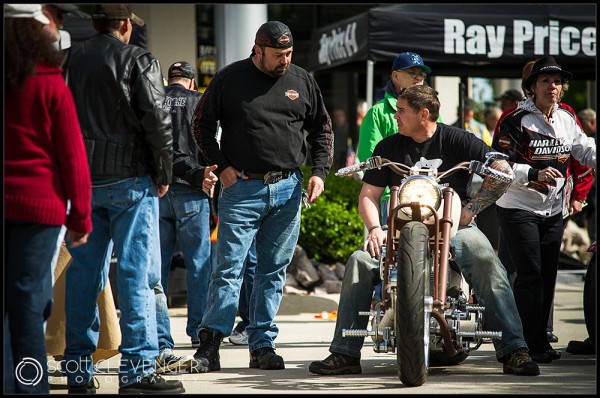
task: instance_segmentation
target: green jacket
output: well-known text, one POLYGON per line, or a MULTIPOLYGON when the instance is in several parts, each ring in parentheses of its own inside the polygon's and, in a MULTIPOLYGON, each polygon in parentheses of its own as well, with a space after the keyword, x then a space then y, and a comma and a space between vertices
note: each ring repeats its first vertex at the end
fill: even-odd
MULTIPOLYGON (((386 92, 383 99, 380 100, 370 108, 364 118, 360 127, 359 134, 357 153, 358 158, 361 163, 371 156, 377 143, 386 137, 397 133, 398 129, 396 121, 393 117, 396 111, 397 98, 386 92)), ((381 199, 383 201, 388 200, 390 195, 387 186, 381 199)))

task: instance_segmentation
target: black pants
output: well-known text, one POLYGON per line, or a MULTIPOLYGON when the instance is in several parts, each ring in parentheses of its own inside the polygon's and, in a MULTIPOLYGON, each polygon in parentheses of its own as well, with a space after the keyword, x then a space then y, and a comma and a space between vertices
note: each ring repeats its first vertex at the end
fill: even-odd
POLYGON ((523 327, 524 336, 530 351, 536 353, 545 351, 549 346, 546 336, 546 330, 554 293, 563 231, 563 225, 562 214, 547 218, 522 210, 497 207, 502 240, 509 252, 512 262, 516 268, 516 276, 513 289, 515 299, 523 327))

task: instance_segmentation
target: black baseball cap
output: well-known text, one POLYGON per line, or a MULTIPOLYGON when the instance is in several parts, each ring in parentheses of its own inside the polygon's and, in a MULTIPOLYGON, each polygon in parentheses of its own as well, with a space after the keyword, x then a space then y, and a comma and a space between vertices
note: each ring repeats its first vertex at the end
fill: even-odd
POLYGON ((256 34, 255 41, 256 45, 275 48, 288 48, 293 46, 293 36, 288 26, 278 21, 269 21, 260 26, 256 34))
POLYGON ((196 75, 196 70, 192 65, 187 62, 183 61, 179 61, 174 63, 169 67, 168 72, 168 79, 176 77, 181 77, 190 79, 194 79, 196 75))
POLYGON ((112 20, 131 19, 131 21, 140 26, 144 26, 144 21, 133 13, 132 6, 129 4, 95 4, 92 9, 92 19, 100 20, 104 19, 108 20, 112 20))

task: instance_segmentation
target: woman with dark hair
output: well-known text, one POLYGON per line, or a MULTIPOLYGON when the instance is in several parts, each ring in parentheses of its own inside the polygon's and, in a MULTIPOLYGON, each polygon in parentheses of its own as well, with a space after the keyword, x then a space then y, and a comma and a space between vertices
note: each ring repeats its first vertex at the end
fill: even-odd
POLYGON ((560 353, 553 349, 547 339, 546 330, 554 293, 563 229, 563 204, 566 193, 567 170, 571 157, 588 166, 595 167, 596 159, 596 145, 583 132, 572 109, 560 102, 573 75, 560 67, 552 56, 546 56, 535 62, 530 73, 523 78, 523 90, 529 97, 520 102, 516 108, 503 116, 499 122, 492 146, 496 150, 506 153, 515 173, 515 180, 503 196, 496 202, 502 239, 516 268, 516 276, 513 289, 523 328, 524 336, 534 361, 544 363, 560 358, 560 353))
POLYGON ((44 323, 50 314, 52 303, 52 282, 51 265, 60 237, 61 226, 66 225, 66 239, 71 248, 85 243, 92 229, 91 216, 91 182, 86 153, 71 93, 64 81, 60 67, 61 55, 52 45, 52 37, 42 28, 50 21, 43 15, 41 4, 4 4, 5 85, 4 104, 5 127, 3 132, 5 148, 4 169, 5 281, 4 344, 4 377, 5 393, 49 393, 44 327, 44 323))

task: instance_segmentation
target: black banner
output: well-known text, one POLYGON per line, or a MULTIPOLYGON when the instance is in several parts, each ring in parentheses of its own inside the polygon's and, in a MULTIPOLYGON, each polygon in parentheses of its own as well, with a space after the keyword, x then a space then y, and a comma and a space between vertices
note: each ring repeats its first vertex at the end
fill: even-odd
POLYGON ((575 78, 595 79, 596 69, 596 5, 590 4, 550 5, 538 4, 409 4, 375 7, 365 13, 313 31, 309 69, 315 71, 330 68, 352 62, 369 60, 391 62, 394 56, 401 52, 412 51, 419 53, 437 75, 496 77, 519 77, 522 66, 528 61, 547 55, 553 55, 562 67, 574 73, 575 78))

